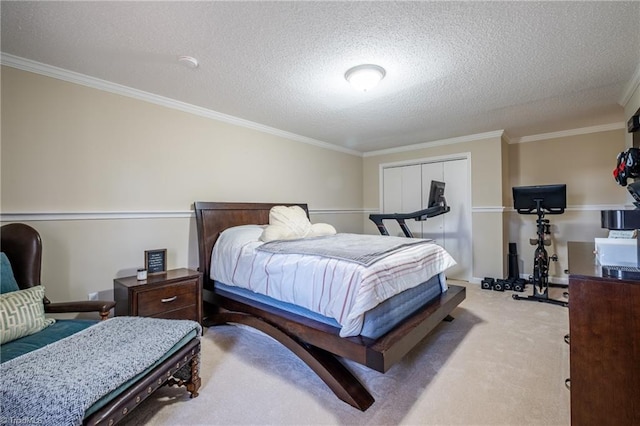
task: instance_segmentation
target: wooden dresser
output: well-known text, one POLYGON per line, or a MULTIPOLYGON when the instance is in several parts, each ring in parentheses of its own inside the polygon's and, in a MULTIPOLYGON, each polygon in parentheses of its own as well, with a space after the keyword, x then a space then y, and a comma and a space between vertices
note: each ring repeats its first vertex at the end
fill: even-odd
POLYGON ((602 277, 599 267, 594 264, 593 243, 573 243, 569 242, 569 297, 571 422, 573 426, 610 425, 620 426, 629 425, 640 425, 640 281, 602 277))
POLYGON ((202 273, 185 268, 171 270, 155 275, 149 275, 147 279, 139 281, 136 276, 114 279, 114 298, 116 302, 115 312, 116 316, 143 316, 173 319, 188 319, 201 322, 202 318, 202 273))

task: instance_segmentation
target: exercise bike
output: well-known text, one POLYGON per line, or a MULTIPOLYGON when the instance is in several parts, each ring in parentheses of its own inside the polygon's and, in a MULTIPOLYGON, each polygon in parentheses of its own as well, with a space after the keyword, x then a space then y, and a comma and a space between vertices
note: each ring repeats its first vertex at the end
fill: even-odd
POLYGON ((545 214, 563 214, 566 207, 566 184, 553 185, 518 187, 513 187, 514 207, 519 214, 537 214, 537 238, 529 241, 537 247, 534 252, 533 273, 531 279, 531 283, 533 287, 533 295, 524 297, 516 294, 512 295, 513 299, 536 301, 554 304, 567 307, 569 302, 549 298, 549 281, 548 274, 550 261, 557 261, 558 257, 554 254, 549 256, 545 247, 551 243, 545 236, 550 234, 550 220, 545 218, 545 214))

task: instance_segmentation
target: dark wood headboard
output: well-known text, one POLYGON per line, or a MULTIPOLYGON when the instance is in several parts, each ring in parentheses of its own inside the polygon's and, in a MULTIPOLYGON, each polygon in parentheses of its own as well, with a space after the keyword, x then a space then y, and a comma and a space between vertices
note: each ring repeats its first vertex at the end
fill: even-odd
POLYGON ((212 249, 221 232, 230 227, 251 224, 265 225, 269 223, 269 213, 271 208, 275 206, 290 206, 297 205, 304 209, 309 217, 307 204, 289 203, 245 203, 223 202, 205 202, 195 201, 194 206, 195 210, 199 255, 199 269, 203 276, 203 287, 209 290, 213 290, 213 284, 210 278, 210 264, 212 249))

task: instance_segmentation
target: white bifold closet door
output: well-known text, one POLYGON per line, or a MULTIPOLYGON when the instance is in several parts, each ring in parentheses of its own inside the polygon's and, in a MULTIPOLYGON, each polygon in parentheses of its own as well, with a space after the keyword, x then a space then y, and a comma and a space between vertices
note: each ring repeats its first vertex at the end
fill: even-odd
MULTIPOLYGON (((421 165, 413 165, 398 167, 385 168, 383 175, 383 213, 409 213, 423 209, 422 192, 422 178, 421 165)), ((386 220, 384 223, 388 230, 390 235, 405 236, 395 220, 386 220)), ((415 237, 421 237, 422 231, 422 222, 411 220, 405 222, 415 237)))
MULTIPOLYGON (((402 166, 383 168, 383 213, 407 213, 426 208, 428 202, 431 180, 445 181, 445 196, 451 212, 422 221, 409 220, 407 223, 415 237, 429 238, 433 239, 450 253, 458 263, 447 272, 448 277, 470 281, 472 276, 471 203, 468 163, 466 158, 402 166)), ((395 221, 384 221, 390 235, 403 235, 395 221)))

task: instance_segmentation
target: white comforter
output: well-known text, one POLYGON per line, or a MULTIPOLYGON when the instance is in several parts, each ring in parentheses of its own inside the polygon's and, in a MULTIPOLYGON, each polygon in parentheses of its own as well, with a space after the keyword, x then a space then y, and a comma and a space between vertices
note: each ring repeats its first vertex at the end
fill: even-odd
MULTIPOLYGON (((342 327, 340 333, 342 337, 358 335, 362 329, 364 313, 376 306, 381 302, 405 290, 413 287, 444 271, 456 263, 449 253, 435 243, 411 246, 390 255, 367 267, 357 263, 312 255, 275 254, 254 250, 262 243, 259 239, 264 227, 257 225, 245 225, 227 229, 221 234, 212 251, 211 278, 222 283, 248 289, 281 301, 295 304, 336 320, 342 327)), ((442 278, 443 292, 447 283, 442 278)))

